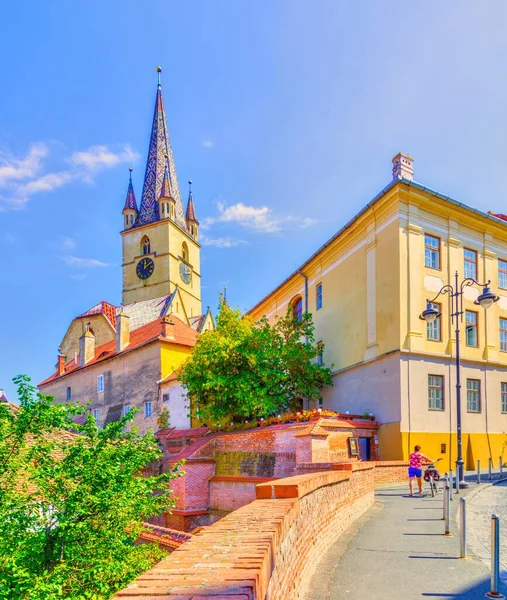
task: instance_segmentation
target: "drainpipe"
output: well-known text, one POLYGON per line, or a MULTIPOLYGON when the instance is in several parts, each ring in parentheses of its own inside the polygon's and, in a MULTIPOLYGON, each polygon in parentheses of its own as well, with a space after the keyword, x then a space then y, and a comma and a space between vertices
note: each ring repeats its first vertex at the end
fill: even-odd
MULTIPOLYGON (((304 286, 305 308, 305 315, 308 315, 308 277, 302 272, 304 271, 298 271, 298 272, 304 279, 304 286)), ((304 408, 308 410, 309 406, 309 402, 305 397, 304 402, 304 408)), ((305 335, 305 343, 308 344, 308 337, 309 336, 305 335)))
MULTIPOLYGON (((307 316, 308 312, 308 277, 301 271, 297 272, 303 277, 305 282, 304 285, 305 309, 305 313, 307 316)), ((308 343, 308 336, 305 336, 305 342, 308 343)))

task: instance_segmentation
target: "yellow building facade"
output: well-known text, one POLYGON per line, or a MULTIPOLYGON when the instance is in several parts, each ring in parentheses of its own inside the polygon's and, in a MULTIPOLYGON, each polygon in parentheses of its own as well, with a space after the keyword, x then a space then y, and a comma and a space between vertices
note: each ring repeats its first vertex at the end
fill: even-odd
POLYGON ((497 464, 500 456, 507 460, 507 223, 500 217, 476 210, 414 182, 412 158, 402 153, 393 159, 393 181, 296 271, 248 312, 255 321, 265 315, 273 319, 289 310, 306 310, 313 315, 316 340, 324 344, 323 358, 326 365, 333 364, 333 386, 323 390, 323 406, 343 412, 358 413, 372 412, 382 424, 379 435, 380 453, 383 460, 406 459, 415 444, 420 444, 425 454, 433 458, 442 457, 445 470, 453 466, 456 459, 456 380, 455 361, 456 343, 448 295, 441 295, 437 301, 442 314, 431 326, 419 318, 428 300, 434 298, 443 286, 454 281, 454 272, 458 271, 460 281, 469 275, 481 283, 489 281, 499 300, 487 311, 473 303, 483 289, 475 285, 464 287, 461 332, 461 359, 463 455, 466 469, 476 468, 478 458, 485 467, 489 457, 497 464))

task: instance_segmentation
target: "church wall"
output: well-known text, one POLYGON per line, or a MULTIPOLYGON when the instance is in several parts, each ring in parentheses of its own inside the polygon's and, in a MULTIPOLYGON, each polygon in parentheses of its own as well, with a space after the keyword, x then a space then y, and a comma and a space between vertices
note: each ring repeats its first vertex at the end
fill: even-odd
POLYGON ((97 314, 74 320, 67 331, 60 345, 62 352, 66 357, 66 363, 74 358, 75 353, 79 353, 79 339, 83 333, 85 323, 89 322, 95 337, 96 347, 115 339, 115 331, 103 314, 97 314))
POLYGON ((102 427, 107 421, 120 419, 125 405, 141 409, 132 422, 139 427, 141 434, 149 429, 158 430, 157 420, 162 408, 162 401, 159 395, 158 381, 160 380, 160 342, 155 342, 95 365, 91 365, 40 387, 42 393, 52 395, 58 403, 65 403, 67 387, 71 387, 71 402, 90 403, 89 410, 99 409, 98 425, 102 427), (148 418, 144 417, 144 402, 152 402, 152 416, 148 418), (97 392, 97 379, 99 375, 104 375, 104 392, 97 392))

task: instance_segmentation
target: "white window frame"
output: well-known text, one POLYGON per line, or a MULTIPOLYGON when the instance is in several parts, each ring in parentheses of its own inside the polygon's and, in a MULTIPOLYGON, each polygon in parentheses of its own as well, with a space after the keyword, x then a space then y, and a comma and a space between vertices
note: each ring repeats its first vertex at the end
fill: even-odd
POLYGON ((477 279, 478 261, 478 252, 470 248, 463 248, 464 266, 464 277, 467 278, 477 279), (469 257, 466 253, 470 253, 469 257))
POLYGON ((319 282, 316 287, 316 310, 318 310, 322 309, 323 305, 323 287, 322 282, 319 282))
POLYGON ((99 416, 99 409, 95 409, 97 408, 93 409, 93 416, 96 424, 97 422, 98 424, 99 416))
POLYGON ((131 406, 129 405, 124 405, 123 410, 123 412, 124 416, 128 415, 131 409, 131 406))
MULTIPOLYGON (((435 320, 427 323, 427 339, 433 341, 442 341, 441 320, 441 314, 435 320)), ((437 309, 441 313, 441 304, 431 303, 431 307, 437 309)))
POLYGON ((445 411, 444 398, 444 377, 440 375, 428 374, 428 409, 432 411, 445 411))
POLYGON ((481 381, 476 379, 467 379, 466 383, 467 387, 467 412, 476 413, 481 413, 481 381), (477 408, 475 408, 475 404, 477 404, 477 408))
POLYGON ((501 413, 503 414, 507 413, 507 383, 502 381, 501 386, 501 413))
POLYGON ((144 403, 144 417, 146 418, 150 418, 152 415, 152 402, 150 401, 144 403))
POLYGON ((97 392, 100 393, 104 391, 104 375, 102 374, 97 377, 97 392))
POLYGON ((505 318, 500 317, 499 322, 499 332, 500 350, 503 351, 507 351, 507 319, 505 318))
POLYGON ((425 267, 437 270, 440 270, 440 263, 441 259, 440 255, 441 243, 441 239, 438 237, 431 234, 425 233, 424 241, 425 245, 425 267), (437 245, 436 246, 430 241, 436 241, 437 245))

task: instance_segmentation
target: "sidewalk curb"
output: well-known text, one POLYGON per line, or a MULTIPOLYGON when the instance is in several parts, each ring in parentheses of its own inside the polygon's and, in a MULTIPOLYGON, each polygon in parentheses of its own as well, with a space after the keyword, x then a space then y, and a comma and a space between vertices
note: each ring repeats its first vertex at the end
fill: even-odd
MULTIPOLYGON (((491 556, 487 554, 486 550, 475 533, 473 528, 470 522, 468 523, 467 542, 468 549, 491 570, 491 556)), ((486 483, 476 484, 476 488, 466 495, 467 503, 472 501, 479 494, 483 491, 488 489, 494 486, 507 481, 507 475, 499 479, 486 483)), ((501 586, 502 590, 507 597, 507 570, 500 573, 501 586)), ((454 510, 454 518, 458 531, 460 530, 460 521, 457 516, 459 511, 459 503, 458 503, 454 510)))

